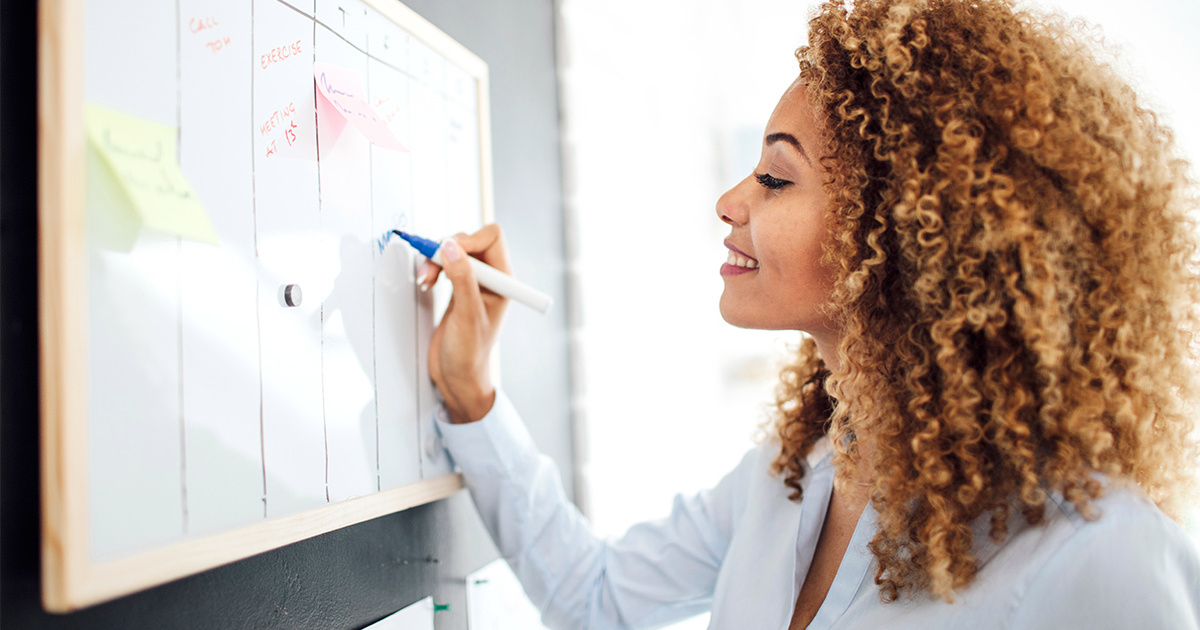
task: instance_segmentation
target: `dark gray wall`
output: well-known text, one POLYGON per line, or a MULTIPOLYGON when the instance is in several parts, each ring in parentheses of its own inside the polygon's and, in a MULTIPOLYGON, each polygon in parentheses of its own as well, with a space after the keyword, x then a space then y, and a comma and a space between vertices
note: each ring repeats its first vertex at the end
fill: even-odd
MULTIPOLYGON (((0 4, 0 414, 0 620, 4 628, 359 628, 428 595, 451 608, 436 615, 438 629, 466 628, 465 576, 497 556, 466 492, 438 502, 356 525, 70 615, 50 616, 41 611, 39 559, 36 179, 36 102, 36 2, 0 4)), ((505 389, 521 409, 538 445, 558 461, 570 492, 571 448, 563 251, 553 9, 552 0, 430 0, 407 4, 481 57, 490 66, 497 219, 506 229, 518 275, 555 297, 557 306, 544 318, 515 305, 502 337, 502 376, 505 389)))

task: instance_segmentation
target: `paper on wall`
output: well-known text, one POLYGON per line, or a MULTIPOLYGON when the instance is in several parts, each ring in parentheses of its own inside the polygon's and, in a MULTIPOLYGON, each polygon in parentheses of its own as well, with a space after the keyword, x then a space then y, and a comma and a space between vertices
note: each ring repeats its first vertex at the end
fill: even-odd
POLYGON ((540 619, 540 612, 525 593, 518 579, 504 559, 498 559, 467 576, 468 627, 472 630, 546 630, 540 619))
POLYGON ((423 599, 373 624, 368 626, 363 630, 434 630, 434 614, 437 609, 431 596, 423 599))
POLYGON ((317 107, 320 151, 323 155, 337 142, 347 123, 357 129, 373 144, 382 148, 407 152, 407 148, 393 135, 386 121, 368 103, 360 74, 354 70, 314 61, 314 77, 319 95, 317 107))
POLYGON ((203 206, 181 170, 176 157, 176 129, 93 104, 87 104, 85 112, 86 133, 89 141, 115 176, 144 226, 157 231, 215 245, 218 241, 216 232, 203 206))

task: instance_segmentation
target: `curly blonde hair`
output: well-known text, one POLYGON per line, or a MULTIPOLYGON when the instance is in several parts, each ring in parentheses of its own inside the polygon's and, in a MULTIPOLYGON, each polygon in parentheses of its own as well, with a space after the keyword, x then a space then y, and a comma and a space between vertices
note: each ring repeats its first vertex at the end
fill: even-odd
POLYGON ((872 500, 880 528, 870 547, 878 562, 877 583, 885 600, 922 590, 949 600, 976 577, 972 521, 990 514, 990 536, 1001 542, 1012 508, 1032 524, 1041 524, 1048 492, 1060 493, 1084 515, 1098 517, 1091 503, 1103 493, 1093 471, 1137 484, 1171 516, 1191 496, 1193 463, 1198 455, 1192 420, 1194 340, 1200 291, 1193 220, 1186 215, 1198 205, 1186 162, 1177 157, 1172 134, 1113 68, 1096 35, 1062 17, 1021 10, 1006 0, 859 0, 852 9, 837 0, 823 4, 809 23, 809 43, 796 52, 818 122, 827 135, 827 190, 832 200, 826 261, 838 271, 829 311, 843 326, 840 371, 829 373, 810 339, 782 375, 776 425, 782 448, 774 467, 800 501, 805 457, 818 438, 832 436, 841 475, 863 462, 875 469, 872 500), (853 435, 871 436, 872 452, 858 452, 853 435))

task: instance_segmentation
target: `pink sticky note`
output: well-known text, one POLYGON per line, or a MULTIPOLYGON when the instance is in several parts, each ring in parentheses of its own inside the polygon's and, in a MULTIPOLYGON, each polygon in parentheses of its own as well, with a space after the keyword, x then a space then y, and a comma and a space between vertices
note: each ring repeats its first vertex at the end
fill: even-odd
MULTIPOLYGON (((379 116, 368 103, 359 73, 353 70, 314 61, 314 76, 318 91, 327 102, 323 103, 343 118, 342 127, 347 122, 358 130, 373 144, 382 148, 406 152, 407 148, 393 135, 383 117, 379 116)), ((340 127, 336 133, 330 133, 330 146, 335 143, 340 134, 340 127)), ((325 133, 319 131, 322 153, 326 152, 325 143, 325 133)), ((325 124, 326 118, 320 118, 321 124, 325 124)), ((318 105, 318 111, 322 114, 322 106, 318 105)), ((330 123, 329 127, 334 127, 335 123, 330 123)))
POLYGON ((336 106, 318 89, 316 101, 317 121, 317 144, 320 158, 324 159, 340 138, 347 124, 347 118, 343 116, 336 106))

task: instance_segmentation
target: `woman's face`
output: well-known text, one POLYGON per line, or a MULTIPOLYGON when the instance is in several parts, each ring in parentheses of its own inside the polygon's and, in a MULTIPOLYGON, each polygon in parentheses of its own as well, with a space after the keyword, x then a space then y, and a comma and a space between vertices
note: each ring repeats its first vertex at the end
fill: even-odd
POLYGON ((820 264, 823 244, 828 237, 826 217, 831 202, 823 188, 824 172, 816 160, 824 146, 803 85, 798 80, 786 91, 771 116, 765 131, 761 155, 756 171, 723 195, 717 203, 717 214, 732 230, 725 242, 730 254, 728 262, 720 267, 725 287, 719 304, 724 320, 738 327, 762 329, 799 329, 821 338, 835 330, 822 308, 830 296, 834 270, 820 264))

